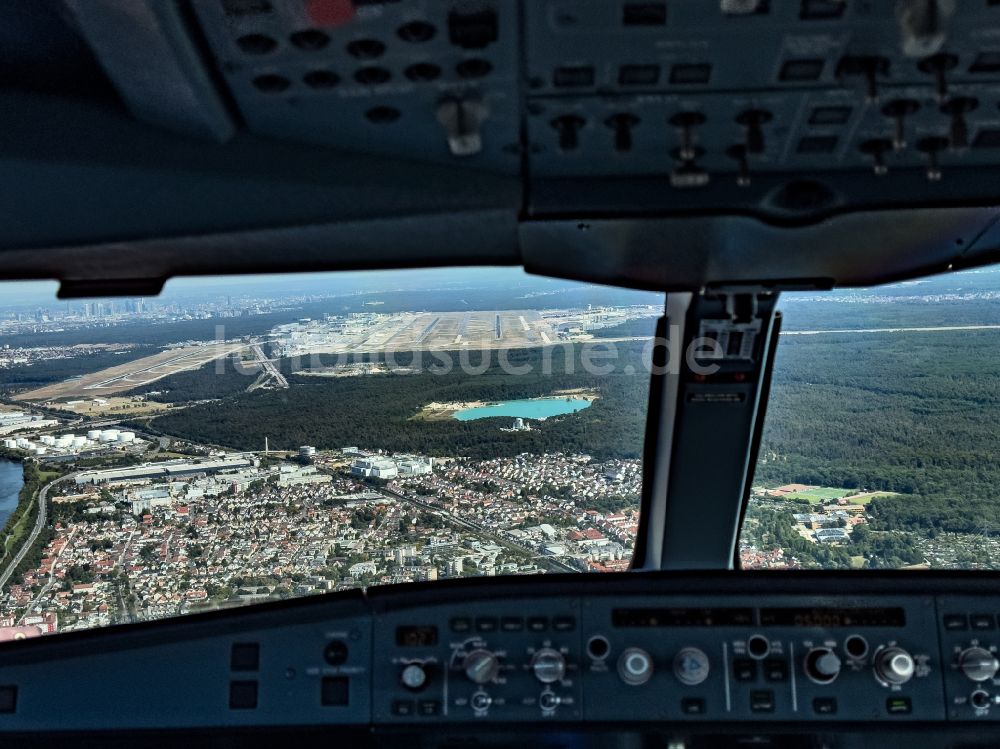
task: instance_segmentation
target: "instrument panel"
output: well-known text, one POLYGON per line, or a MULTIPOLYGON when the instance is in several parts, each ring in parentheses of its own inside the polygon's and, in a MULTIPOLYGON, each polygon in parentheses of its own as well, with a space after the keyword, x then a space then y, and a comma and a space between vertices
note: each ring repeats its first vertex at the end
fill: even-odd
POLYGON ((597 576, 567 575, 520 579, 481 579, 377 588, 168 620, 9 643, 0 647, 0 734, 61 731, 306 726, 366 730, 476 730, 479 725, 519 730, 593 725, 664 726, 696 732, 728 726, 796 726, 809 731, 855 730, 860 725, 978 726, 1000 721, 1000 602, 993 575, 746 573, 695 575, 629 573, 597 576))

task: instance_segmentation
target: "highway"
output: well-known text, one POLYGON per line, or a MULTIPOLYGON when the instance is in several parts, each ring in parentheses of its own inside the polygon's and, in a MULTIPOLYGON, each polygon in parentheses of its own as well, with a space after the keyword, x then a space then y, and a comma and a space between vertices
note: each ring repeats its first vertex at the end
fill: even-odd
POLYGON ((47 523, 47 496, 50 489, 57 484, 76 477, 77 473, 72 473, 58 478, 41 488, 37 500, 39 510, 36 516, 36 521, 33 528, 17 553, 0 575, 0 591, 4 588, 17 566, 23 559, 47 523))
POLYGON ((1000 325, 992 324, 979 324, 975 325, 943 326, 909 327, 895 327, 856 329, 795 330, 782 330, 780 336, 796 336, 834 334, 862 334, 885 333, 930 332, 955 332, 989 330, 1000 330, 1000 325))

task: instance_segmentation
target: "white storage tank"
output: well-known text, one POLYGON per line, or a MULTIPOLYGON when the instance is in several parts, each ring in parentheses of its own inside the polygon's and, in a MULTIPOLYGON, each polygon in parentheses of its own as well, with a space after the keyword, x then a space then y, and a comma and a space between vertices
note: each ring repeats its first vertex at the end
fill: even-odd
POLYGON ((73 438, 72 444, 74 448, 80 448, 84 446, 88 441, 86 437, 80 435, 73 438))
POLYGON ((4 439, 4 447, 9 449, 13 449, 17 448, 17 439, 4 439))
POLYGON ((108 429, 106 430, 102 430, 99 437, 100 441, 105 443, 109 442, 113 442, 117 440, 119 436, 120 431, 116 429, 108 429))
POLYGON ((57 437, 55 442, 56 446, 61 447, 68 447, 72 445, 74 435, 70 434, 65 435, 61 435, 57 437))
POLYGON ((44 446, 35 446, 29 451, 33 454, 38 455, 43 455, 47 453, 48 448, 44 446))
POLYGON ((42 435, 40 438, 41 443, 45 445, 50 446, 55 445, 56 441, 55 437, 48 435, 42 435))
POLYGON ((24 449, 28 448, 33 444, 25 438, 17 438, 16 443, 17 447, 24 449))
POLYGON ((129 443, 135 441, 135 432, 124 431, 119 433, 117 440, 120 443, 129 443))
POLYGON ((95 441, 99 441, 101 433, 101 430, 97 429, 93 429, 88 431, 86 436, 88 440, 95 441))

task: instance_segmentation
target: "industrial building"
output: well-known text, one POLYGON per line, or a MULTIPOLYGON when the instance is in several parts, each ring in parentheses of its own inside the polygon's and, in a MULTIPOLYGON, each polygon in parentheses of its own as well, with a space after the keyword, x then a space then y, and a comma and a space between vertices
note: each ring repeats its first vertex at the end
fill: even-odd
POLYGON ((384 457, 364 457, 355 460, 351 465, 351 474, 360 476, 387 479, 396 478, 399 474, 399 470, 396 463, 392 459, 384 457))
POLYGON ((98 484, 172 478, 249 467, 253 465, 253 460, 240 454, 223 458, 198 461, 184 460, 167 461, 128 468, 92 471, 79 474, 75 479, 77 484, 98 484))

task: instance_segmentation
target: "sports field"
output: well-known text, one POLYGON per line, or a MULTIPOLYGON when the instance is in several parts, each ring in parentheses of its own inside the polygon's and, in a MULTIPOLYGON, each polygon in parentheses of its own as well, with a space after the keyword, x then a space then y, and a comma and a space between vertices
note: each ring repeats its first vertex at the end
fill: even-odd
POLYGON ((787 499, 806 499, 812 502, 819 502, 839 499, 853 493, 853 490, 839 488, 823 487, 812 488, 784 495, 787 499))

